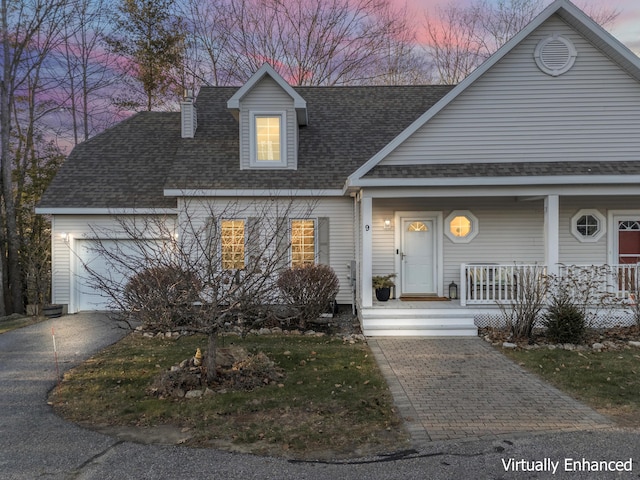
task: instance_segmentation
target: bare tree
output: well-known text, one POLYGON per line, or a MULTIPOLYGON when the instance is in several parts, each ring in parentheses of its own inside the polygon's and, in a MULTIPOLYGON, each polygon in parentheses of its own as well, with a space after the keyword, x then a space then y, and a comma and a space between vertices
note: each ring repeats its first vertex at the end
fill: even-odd
POLYGON ((390 15, 389 0, 240 0, 229 2, 228 12, 232 20, 228 24, 227 38, 232 52, 237 53, 237 57, 228 63, 236 67, 236 81, 244 81, 264 63, 268 61, 290 82, 297 85, 333 85, 362 83, 370 80, 373 70, 379 59, 389 53, 389 38, 401 31, 402 14, 390 15))
POLYGON ((100 289, 110 301, 114 310, 134 320, 141 320, 158 329, 179 329, 208 335, 206 359, 208 381, 214 380, 216 375, 215 354, 218 331, 226 325, 252 328, 272 315, 279 296, 276 281, 279 273, 288 267, 291 242, 290 219, 308 219, 315 203, 290 199, 274 198, 246 202, 234 201, 193 204, 182 213, 179 228, 165 218, 138 220, 128 217, 118 218, 116 229, 95 229, 94 235, 98 239, 95 253, 105 259, 110 271, 108 275, 97 271, 89 265, 84 265, 89 274, 87 281, 93 288, 100 289), (128 242, 104 241, 124 237, 128 242))
MULTIPOLYGON (((43 65, 61 41, 61 30, 67 18, 69 2, 62 0, 34 0, 20 1, 2 0, 0 11, 2 30, 3 65, 0 86, 0 142, 2 178, 2 194, 4 205, 8 275, 2 275, 10 281, 8 285, 13 311, 24 312, 23 278, 19 262, 21 243, 17 222, 17 213, 13 177, 15 161, 11 143, 12 133, 20 118, 16 109, 16 99, 27 98, 28 122, 27 130, 33 131, 33 121, 36 116, 34 95, 37 90, 45 88, 46 79, 41 75, 43 65)), ((5 312, 5 301, 0 301, 0 314, 5 312)), ((32 142, 33 134, 29 133, 26 138, 26 142, 32 142)))
POLYGON ((103 39, 110 27, 111 4, 105 0, 77 0, 71 4, 71 17, 64 25, 65 39, 61 53, 56 58, 60 66, 66 73, 66 77, 59 89, 58 104, 61 124, 65 127, 70 127, 74 145, 86 140, 111 124, 116 116, 109 111, 112 107, 111 96, 121 75, 118 76, 117 57, 104 48, 103 39))
POLYGON ((450 4, 438 10, 438 14, 436 19, 427 18, 426 30, 430 46, 429 52, 441 83, 446 84, 454 84, 458 83, 476 68, 483 59, 483 44, 479 39, 482 28, 478 6, 464 7, 450 4))
POLYGON ((187 45, 188 51, 185 57, 185 68, 198 83, 219 86, 224 86, 232 84, 236 78, 235 69, 237 54, 230 45, 230 36, 233 29, 234 21, 227 3, 219 1, 210 1, 186 0, 179 6, 181 17, 185 19, 185 28, 189 33, 191 40, 187 45))
MULTIPOLYGON (((500 0, 496 3, 485 0, 476 0, 466 6, 451 2, 426 18, 425 28, 429 42, 428 50, 442 84, 457 84, 534 19, 544 8, 543 0, 500 0)), ((606 7, 596 7, 589 5, 584 9, 596 22, 603 26, 610 26, 618 16, 619 11, 606 7)))

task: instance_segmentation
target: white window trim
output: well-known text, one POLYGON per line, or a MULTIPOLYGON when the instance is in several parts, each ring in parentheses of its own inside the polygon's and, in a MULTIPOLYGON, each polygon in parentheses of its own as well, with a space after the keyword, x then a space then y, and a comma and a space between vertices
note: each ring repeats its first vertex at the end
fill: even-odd
POLYGON ((293 245, 292 230, 293 232, 293 225, 292 225, 294 221, 313 221, 314 233, 314 265, 318 265, 318 218, 289 218, 289 259, 288 263, 290 267, 293 267, 292 249, 293 245))
POLYGON ((479 223, 477 217, 468 210, 454 210, 445 218, 444 225, 444 234, 454 243, 462 244, 469 243, 476 237, 479 232, 479 223), (465 216, 471 221, 471 229, 468 235, 464 237, 458 237, 453 234, 450 229, 450 223, 456 216, 465 216))
POLYGON ((619 251, 618 250, 619 246, 618 229, 618 221, 632 220, 631 221, 640 219, 640 210, 633 210, 609 210, 607 213, 607 242, 608 246, 607 251, 609 265, 614 265, 618 264, 619 251))
POLYGON ((580 209, 571 219, 571 233, 580 243, 593 243, 597 242, 606 234, 607 228, 607 221, 603 214, 602 214, 596 209, 580 209), (599 228, 597 233, 592 236, 584 236, 578 231, 577 224, 578 219, 588 215, 595 217, 599 223, 599 228))
POLYGON ((287 166, 287 137, 286 132, 287 126, 286 115, 286 111, 250 111, 250 118, 249 132, 250 136, 250 168, 263 169, 282 168, 287 166), (256 122, 257 117, 280 117, 280 161, 257 161, 256 122))

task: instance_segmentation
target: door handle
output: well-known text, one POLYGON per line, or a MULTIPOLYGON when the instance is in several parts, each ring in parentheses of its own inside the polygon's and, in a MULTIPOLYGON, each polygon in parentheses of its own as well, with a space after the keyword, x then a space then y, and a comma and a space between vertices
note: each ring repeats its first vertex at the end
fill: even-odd
POLYGON ((401 260, 404 261, 404 260, 406 256, 407 255, 403 253, 399 254, 401 255, 401 260))

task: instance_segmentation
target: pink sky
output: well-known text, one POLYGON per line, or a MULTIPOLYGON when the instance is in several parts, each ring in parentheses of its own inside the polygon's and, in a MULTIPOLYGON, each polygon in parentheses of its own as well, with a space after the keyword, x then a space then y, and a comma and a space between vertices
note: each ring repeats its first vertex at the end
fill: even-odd
MULTIPOLYGON (((640 0, 572 0, 575 4, 581 8, 585 8, 589 6, 599 9, 606 5, 611 8, 620 12, 614 24, 607 29, 620 41, 637 54, 640 55, 640 0)), ((432 11, 440 5, 446 5, 449 0, 395 0, 399 4, 407 4, 411 11, 415 12, 418 19, 422 17, 424 11, 432 11)), ((551 3, 552 0, 544 0, 545 6, 551 3)), ((452 0, 461 3, 468 3, 464 0, 452 0)))

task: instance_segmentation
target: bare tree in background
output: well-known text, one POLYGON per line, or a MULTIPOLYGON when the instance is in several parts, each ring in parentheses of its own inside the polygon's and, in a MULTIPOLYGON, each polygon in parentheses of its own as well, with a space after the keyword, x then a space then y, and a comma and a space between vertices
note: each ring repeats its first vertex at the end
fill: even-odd
POLYGON ((192 78, 201 85, 225 86, 233 84, 236 77, 235 70, 237 53, 233 51, 229 41, 234 21, 227 3, 219 1, 213 1, 185 0, 179 7, 181 16, 185 22, 185 27, 191 36, 185 60, 185 70, 191 73, 192 78))
POLYGON ((484 58, 482 43, 478 40, 481 29, 480 15, 477 7, 461 7, 452 3, 438 10, 438 15, 436 20, 428 18, 426 26, 426 30, 430 46, 428 50, 441 84, 457 84, 479 65, 484 58))
MULTIPOLYGON (((452 2, 436 10, 435 14, 427 15, 425 29, 429 40, 428 53, 438 74, 441 84, 456 84, 462 80, 510 39, 534 19, 544 8, 543 0, 500 0, 495 4, 486 0, 476 0, 467 6, 452 2)), ((602 26, 611 26, 620 12, 607 7, 597 7, 587 6, 583 10, 602 26)))
POLYGON ((176 225, 164 218, 135 219, 131 217, 119 218, 115 229, 95 229, 94 236, 98 238, 95 253, 103 258, 108 266, 109 273, 97 271, 90 265, 84 265, 88 274, 87 283, 107 297, 113 309, 126 317, 143 322, 162 331, 174 329, 202 333, 209 337, 205 363, 209 382, 216 376, 215 353, 218 332, 222 327, 232 325, 251 328, 269 316, 278 297, 276 282, 279 272, 288 267, 291 242, 290 219, 309 219, 316 201, 303 202, 293 199, 271 198, 246 202, 214 202, 189 205, 181 215, 180 236, 176 237, 176 225))
MULTIPOLYGON (((400 42, 407 25, 400 11, 392 13, 389 0, 239 0, 219 3, 203 11, 208 23, 198 25, 198 38, 212 60, 213 82, 235 84, 244 82, 267 61, 282 75, 293 85, 336 85, 365 83, 386 73, 375 69, 390 53, 390 41, 400 42)), ((191 10, 202 12, 205 7, 199 5, 191 10)))
POLYGON ((66 72, 66 78, 60 88, 60 97, 59 105, 63 126, 71 129, 74 145, 87 140, 92 136, 114 123, 118 116, 113 114, 111 96, 116 87, 116 82, 121 79, 117 65, 117 57, 104 48, 103 38, 111 27, 110 20, 112 4, 105 0, 77 0, 71 4, 71 17, 64 26, 65 40, 61 54, 57 56, 58 63, 66 72))
MULTIPOLYGON (((5 291, 9 292, 12 311, 24 312, 24 293, 23 277, 19 260, 22 241, 18 229, 16 203, 13 177, 16 160, 12 144, 12 136, 23 115, 16 110, 17 101, 27 98, 26 107, 28 119, 26 127, 27 135, 22 137, 23 141, 33 143, 35 120, 41 116, 34 98, 38 92, 57 85, 57 79, 42 75, 44 63, 58 46, 62 40, 61 30, 68 18, 69 2, 64 0, 24 0, 20 1, 2 0, 0 10, 2 33, 2 54, 3 58, 2 77, 0 84, 0 140, 4 226, 6 234, 2 236, 6 244, 6 258, 2 255, 2 263, 6 262, 7 269, 0 276, 3 281, 9 280, 5 288, 0 288, 0 296, 5 291)), ((5 313, 6 299, 0 298, 0 315, 5 313)), ((32 150, 29 145, 25 145, 24 152, 32 150)))

